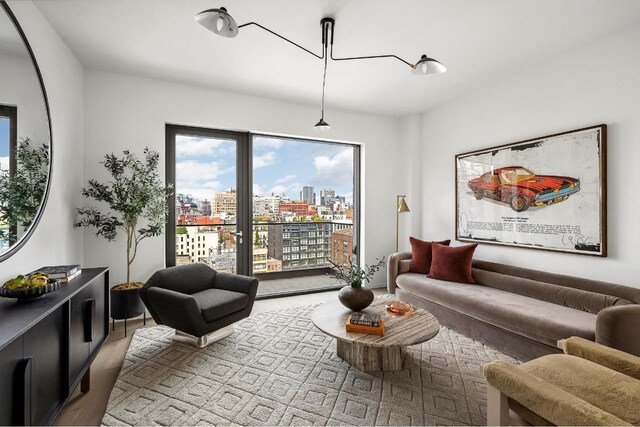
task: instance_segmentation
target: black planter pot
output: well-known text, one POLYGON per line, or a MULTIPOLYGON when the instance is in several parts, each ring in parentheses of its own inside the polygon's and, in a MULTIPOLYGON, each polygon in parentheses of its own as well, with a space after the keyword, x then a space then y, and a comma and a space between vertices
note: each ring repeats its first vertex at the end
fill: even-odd
POLYGON ((369 289, 357 287, 348 286, 342 287, 338 294, 338 298, 343 305, 353 311, 359 311, 364 309, 372 303, 374 299, 374 293, 369 289))
POLYGON ((115 327, 114 320, 125 320, 125 336, 127 336, 127 319, 129 319, 143 315, 143 321, 146 326, 146 314, 144 305, 139 295, 139 288, 119 290, 115 290, 112 286, 110 290, 110 308, 112 320, 112 331, 115 327))

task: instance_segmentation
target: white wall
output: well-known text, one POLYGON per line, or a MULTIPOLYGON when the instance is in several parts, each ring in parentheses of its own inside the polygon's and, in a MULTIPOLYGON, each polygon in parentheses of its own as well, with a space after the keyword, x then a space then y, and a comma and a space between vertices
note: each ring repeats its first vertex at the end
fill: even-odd
MULTIPOLYGON (((312 127, 318 120, 319 106, 298 105, 284 102, 150 79, 90 70, 85 71, 85 180, 95 177, 102 179, 108 178, 99 163, 107 152, 121 153, 125 148, 140 154, 145 145, 161 153, 162 176, 164 177, 165 123, 176 123, 213 128, 255 131, 318 138, 312 127)), ((378 257, 385 256, 395 249, 395 218, 394 201, 397 188, 397 158, 398 120, 391 118, 338 111, 328 108, 327 119, 332 126, 331 133, 322 135, 332 139, 362 143, 364 195, 363 199, 364 255, 368 264, 378 257)), ((85 265, 90 266, 106 265, 112 269, 113 283, 125 280, 124 243, 122 239, 109 243, 87 230, 85 234, 85 265)), ((145 280, 156 270, 164 267, 164 236, 143 240, 132 270, 132 280, 145 280)), ((373 283, 382 284, 386 282, 384 272, 379 272, 373 283)))
POLYGON ((15 106, 17 110, 17 136, 18 140, 29 137, 32 141, 32 147, 39 147, 42 143, 49 144, 49 131, 44 100, 36 72, 28 55, 23 56, 0 54, 0 99, 0 104, 15 106))
POLYGON ((422 118, 423 137, 413 149, 422 153, 423 175, 422 227, 414 228, 414 233, 426 238, 455 237, 454 156, 459 153, 602 123, 608 124, 608 258, 601 258, 480 244, 476 252, 476 258, 620 283, 640 287, 640 264, 637 259, 640 254, 640 232, 638 187, 640 183, 640 54, 640 26, 635 26, 568 53, 551 61, 542 61, 534 68, 424 114, 422 118))
POLYGON ((23 2, 10 2, 10 6, 21 25, 32 47, 41 70, 48 95, 51 113, 53 136, 53 171, 50 195, 44 214, 33 235, 18 253, 0 264, 0 282, 20 273, 26 273, 45 264, 83 263, 83 248, 82 231, 73 228, 73 213, 80 200, 79 194, 82 180, 83 139, 83 68, 55 31, 32 2, 23 2))
POLYGON ((423 193, 422 182, 425 165, 423 161, 422 132, 422 116, 418 114, 411 114, 401 118, 399 123, 400 141, 399 149, 400 193, 407 196, 405 200, 410 209, 410 213, 403 213, 399 215, 399 251, 410 251, 409 235, 412 235, 412 230, 421 230, 423 193))

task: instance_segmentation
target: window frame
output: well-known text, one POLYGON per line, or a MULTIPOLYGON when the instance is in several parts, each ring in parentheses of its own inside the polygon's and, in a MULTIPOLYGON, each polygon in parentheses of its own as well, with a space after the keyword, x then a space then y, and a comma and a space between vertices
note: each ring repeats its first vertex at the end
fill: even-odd
MULTIPOLYGON (((17 161, 16 157, 17 147, 17 129, 18 111, 17 106, 0 104, 0 116, 9 120, 9 136, 8 145, 9 167, 9 173, 12 177, 17 169, 17 161)), ((16 222, 13 222, 9 224, 10 235, 9 233, 9 249, 17 242, 12 240, 12 236, 16 236, 18 230, 16 222)))
POLYGON ((0 117, 8 118, 9 122, 9 151, 8 149, 9 157, 9 169, 11 174, 15 173, 16 167, 16 160, 15 156, 17 149, 17 118, 18 112, 16 106, 0 104, 0 117))
MULTIPOLYGON (((165 231, 165 265, 168 267, 176 265, 176 236, 175 227, 176 219, 175 198, 176 190, 175 186, 176 156, 175 140, 178 135, 195 136, 230 139, 237 139, 237 156, 236 181, 238 193, 248 195, 244 197, 237 196, 238 206, 236 216, 236 221, 239 230, 243 231, 244 237, 242 245, 238 245, 237 251, 238 263, 238 274, 253 275, 253 250, 251 237, 254 225, 253 216, 253 169, 252 165, 253 149, 253 141, 255 137, 274 138, 312 143, 333 145, 353 148, 353 174, 352 178, 353 192, 353 232, 352 253, 356 255, 355 259, 357 263, 361 262, 362 224, 361 196, 362 192, 362 177, 361 158, 362 148, 360 144, 350 142, 323 140, 310 137, 301 137, 245 131, 230 131, 221 129, 165 123, 165 183, 173 185, 173 191, 169 199, 169 209, 165 231)), ((303 294, 327 290, 326 289, 295 291, 287 295, 303 294)), ((326 235, 320 231, 315 238, 329 240, 331 231, 326 235)), ((331 257, 331 252, 327 249, 323 249, 323 256, 331 257)), ((282 295, 276 294, 267 297, 276 297, 282 295)), ((348 227, 339 227, 335 230, 343 229, 348 227)), ((340 287, 339 283, 336 288, 340 287)))
POLYGON ((251 245, 247 244, 248 233, 251 228, 252 217, 247 221, 249 209, 251 209, 252 195, 251 185, 252 179, 252 157, 246 153, 252 153, 251 140, 248 132, 240 132, 221 130, 209 128, 166 123, 165 128, 165 183, 174 186, 168 201, 169 209, 165 226, 165 267, 175 266, 177 258, 175 248, 176 232, 175 234, 176 220, 175 198, 176 194, 176 151, 175 142, 178 135, 224 139, 232 139, 236 141, 236 207, 236 230, 243 231, 243 244, 237 244, 236 251, 236 259, 237 273, 247 275, 251 267, 251 245), (238 196, 242 193, 251 195, 245 198, 238 196))

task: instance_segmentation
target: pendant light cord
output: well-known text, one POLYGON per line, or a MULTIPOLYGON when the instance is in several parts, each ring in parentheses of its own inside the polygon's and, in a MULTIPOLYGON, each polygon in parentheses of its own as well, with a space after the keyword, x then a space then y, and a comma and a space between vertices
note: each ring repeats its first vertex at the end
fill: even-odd
POLYGON ((322 120, 324 120, 324 89, 326 85, 327 81, 327 61, 328 57, 327 54, 329 47, 329 41, 327 40, 329 29, 325 24, 324 31, 324 51, 322 56, 324 56, 324 72, 322 76, 322 120))
MULTIPOLYGON (((325 42, 324 49, 324 71, 323 75, 322 96, 322 110, 321 117, 324 121, 324 114, 325 94, 326 79, 327 67, 328 56, 327 54, 328 44, 329 43, 325 42)), ((326 27, 325 26, 325 31, 327 31, 326 27)), ((325 39, 326 41, 326 36, 325 39)))

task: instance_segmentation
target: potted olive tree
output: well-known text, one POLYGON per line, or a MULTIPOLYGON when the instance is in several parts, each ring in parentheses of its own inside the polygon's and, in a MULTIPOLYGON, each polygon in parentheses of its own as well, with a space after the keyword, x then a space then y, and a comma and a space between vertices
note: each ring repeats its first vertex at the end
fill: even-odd
POLYGON ((168 198, 171 194, 171 187, 163 184, 158 175, 159 154, 146 147, 144 151, 144 159, 140 160, 132 152, 124 151, 122 157, 118 157, 113 154, 107 154, 102 164, 108 171, 112 178, 108 183, 102 183, 94 179, 90 179, 87 186, 82 189, 83 196, 107 205, 108 209, 104 210, 92 206, 78 208, 76 226, 94 228, 96 235, 113 242, 121 232, 126 238, 126 282, 119 284, 111 289, 111 311, 113 319, 125 319, 135 317, 144 313, 144 308, 138 296, 139 289, 144 283, 131 281, 131 266, 136 257, 140 242, 144 239, 162 234, 168 210, 168 198))

